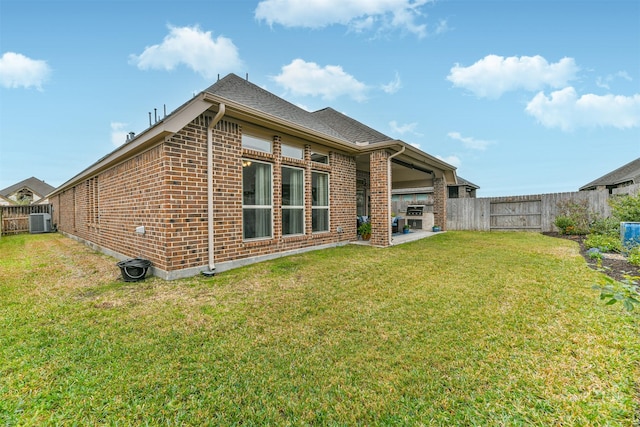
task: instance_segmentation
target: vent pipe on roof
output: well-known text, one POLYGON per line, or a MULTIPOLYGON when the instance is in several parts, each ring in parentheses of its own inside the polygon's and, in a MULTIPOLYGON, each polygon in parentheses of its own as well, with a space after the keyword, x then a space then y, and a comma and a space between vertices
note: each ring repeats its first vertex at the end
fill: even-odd
POLYGON ((148 113, 149 117, 149 127, 153 126, 152 125, 152 121, 151 112, 148 113))

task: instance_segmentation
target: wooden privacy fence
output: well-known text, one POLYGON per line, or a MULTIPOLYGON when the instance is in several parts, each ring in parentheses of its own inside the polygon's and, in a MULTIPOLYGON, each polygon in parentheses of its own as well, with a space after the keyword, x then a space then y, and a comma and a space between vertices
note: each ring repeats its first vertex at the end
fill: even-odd
POLYGON ((8 206, 0 206, 0 235, 6 235, 24 233, 29 233, 29 217, 31 213, 52 213, 52 204, 44 204, 42 205, 8 206))
POLYGON ((558 214, 558 204, 562 202, 570 202, 587 203, 590 211, 602 217, 610 217, 611 211, 608 201, 610 196, 607 190, 561 193, 503 197, 447 199, 447 230, 509 231, 520 231, 553 232, 557 230, 554 224, 555 219, 558 214))

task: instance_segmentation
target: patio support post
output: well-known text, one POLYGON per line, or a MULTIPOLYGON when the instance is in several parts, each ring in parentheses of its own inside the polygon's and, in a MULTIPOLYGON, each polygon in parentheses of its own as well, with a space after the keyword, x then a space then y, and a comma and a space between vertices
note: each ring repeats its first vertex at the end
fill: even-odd
POLYGON ((371 245, 385 247, 390 245, 390 237, 391 219, 389 202, 390 198, 390 191, 388 178, 390 171, 389 153, 385 150, 379 150, 370 153, 370 185, 371 207, 371 224, 372 228, 371 239, 371 245))
POLYGON ((434 177, 433 181, 434 197, 434 225, 440 226, 443 231, 446 230, 447 208, 446 198, 447 196, 447 189, 446 182, 444 176, 440 177, 434 177))

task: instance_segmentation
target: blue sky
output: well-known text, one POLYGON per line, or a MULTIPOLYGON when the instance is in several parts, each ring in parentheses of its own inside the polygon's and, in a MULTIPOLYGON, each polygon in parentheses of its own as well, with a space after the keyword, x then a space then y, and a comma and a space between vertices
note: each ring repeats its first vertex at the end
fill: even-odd
POLYGON ((149 126, 149 112, 168 113, 231 71, 309 111, 330 106, 388 135, 407 142, 458 167, 458 175, 480 186, 479 197, 571 191, 640 156, 640 1, 573 1, 341 0, 61 1, 0 0, 0 189, 34 175, 57 187, 124 142, 127 131, 139 133, 149 126))

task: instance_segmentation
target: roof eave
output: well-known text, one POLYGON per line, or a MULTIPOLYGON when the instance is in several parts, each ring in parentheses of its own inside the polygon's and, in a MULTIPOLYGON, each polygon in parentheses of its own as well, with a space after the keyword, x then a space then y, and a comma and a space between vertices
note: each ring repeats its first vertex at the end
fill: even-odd
POLYGON ((50 193, 45 197, 52 197, 70 187, 101 172, 131 156, 146 150, 179 131, 196 117, 208 110, 212 105, 201 92, 200 94, 184 104, 176 110, 153 126, 147 129, 140 134, 136 136, 130 141, 108 154, 84 170, 67 181, 50 193))
POLYGON ((223 102, 226 108, 226 112, 225 116, 230 117, 256 125, 275 130, 279 130, 292 136, 301 138, 336 149, 349 153, 354 153, 358 151, 358 146, 349 141, 334 137, 279 117, 247 106, 232 100, 213 94, 205 92, 204 97, 207 101, 218 104, 223 102))

